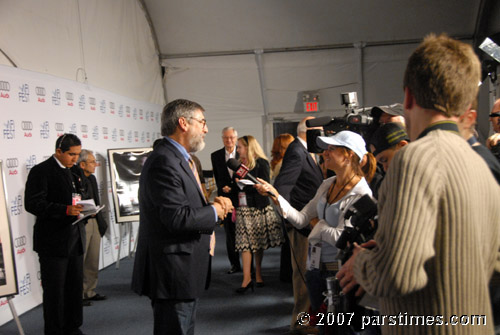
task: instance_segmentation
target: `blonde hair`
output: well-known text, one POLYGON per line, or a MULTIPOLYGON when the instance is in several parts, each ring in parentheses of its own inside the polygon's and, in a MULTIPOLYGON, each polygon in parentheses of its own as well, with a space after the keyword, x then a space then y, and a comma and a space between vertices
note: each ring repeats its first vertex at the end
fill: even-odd
POLYGON ((494 133, 496 134, 492 134, 486 141, 486 145, 491 151, 491 148, 497 144, 500 140, 500 133, 494 133))
POLYGON ((282 160, 287 149, 289 145, 294 139, 292 135, 288 133, 278 135, 274 140, 273 145, 271 152, 271 158, 272 156, 271 165, 271 169, 275 169, 273 168, 282 160))
POLYGON ((247 148, 247 167, 251 170, 255 168, 257 159, 262 158, 268 160, 262 148, 258 142, 253 136, 249 135, 244 136, 237 139, 247 148))

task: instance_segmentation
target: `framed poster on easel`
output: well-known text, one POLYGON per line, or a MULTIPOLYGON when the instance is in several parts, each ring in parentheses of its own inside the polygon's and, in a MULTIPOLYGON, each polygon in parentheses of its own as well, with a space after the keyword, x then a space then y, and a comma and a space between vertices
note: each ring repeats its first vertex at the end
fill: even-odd
MULTIPOLYGON (((122 240, 124 235, 123 228, 123 224, 127 225, 129 232, 131 229, 131 223, 139 221, 139 201, 138 196, 139 184, 139 180, 142 168, 152 148, 134 148, 108 149, 108 154, 113 200, 115 211, 116 223, 121 224, 120 229, 120 242, 118 245, 118 255, 116 265, 119 269, 122 240)), ((131 252, 131 233, 129 236, 129 256, 131 252)))
POLYGON ((16 269, 10 222, 7 203, 7 191, 5 182, 3 161, 0 160, 0 297, 11 296, 18 294, 18 290, 16 269))
POLYGON ((139 180, 143 165, 149 154, 152 148, 136 148, 108 149, 108 155, 113 197, 116 219, 116 223, 131 222, 139 221, 139 205, 138 198, 139 180))

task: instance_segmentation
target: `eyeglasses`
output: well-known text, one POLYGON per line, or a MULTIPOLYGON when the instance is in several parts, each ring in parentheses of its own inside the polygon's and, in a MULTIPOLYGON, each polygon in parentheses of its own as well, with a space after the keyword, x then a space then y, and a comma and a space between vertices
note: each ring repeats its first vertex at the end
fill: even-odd
POLYGON ((207 126, 205 125, 207 124, 206 119, 199 119, 192 117, 190 117, 190 119, 194 120, 200 123, 201 123, 203 128, 207 126))

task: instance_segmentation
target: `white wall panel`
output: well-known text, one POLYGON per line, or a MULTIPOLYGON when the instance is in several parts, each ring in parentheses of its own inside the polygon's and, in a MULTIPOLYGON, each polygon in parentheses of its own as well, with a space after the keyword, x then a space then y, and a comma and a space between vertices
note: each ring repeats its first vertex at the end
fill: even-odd
MULTIPOLYGON (((32 239, 35 217, 24 210, 24 197, 25 183, 30 169, 53 154, 57 137, 67 132, 76 134, 81 140, 83 148, 94 150, 98 163, 96 173, 102 201, 106 204, 105 213, 110 227, 102 241, 100 267, 106 267, 118 259, 118 246, 122 246, 121 257, 127 254, 130 236, 134 237, 137 231, 137 223, 133 224, 132 232, 124 229, 124 239, 120 241, 119 225, 115 224, 107 155, 107 149, 114 148, 149 147, 159 135, 161 106, 124 97, 87 85, 47 75, 4 66, 0 66, 0 123, 2 130, 0 141, 0 159, 8 164, 5 169, 8 201, 16 259, 19 293, 13 300, 19 315, 39 304, 42 300, 38 258, 33 249, 32 239)), ((0 325, 12 318, 5 298, 0 300, 0 325)))

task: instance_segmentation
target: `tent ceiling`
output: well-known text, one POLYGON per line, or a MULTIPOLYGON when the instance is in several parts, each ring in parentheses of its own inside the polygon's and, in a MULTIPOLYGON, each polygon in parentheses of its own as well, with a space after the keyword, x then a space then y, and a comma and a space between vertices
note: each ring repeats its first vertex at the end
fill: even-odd
POLYGON ((169 58, 198 55, 245 53, 255 49, 274 50, 310 48, 326 46, 336 47, 349 46, 357 42, 365 42, 369 44, 392 44, 418 40, 430 32, 445 32, 454 37, 472 39, 483 16, 485 4, 490 6, 496 0, 451 0, 429 1, 401 0, 316 0, 312 1, 296 0, 213 0, 209 1, 191 0, 142 0, 145 4, 157 36, 160 52, 163 58, 169 58))

